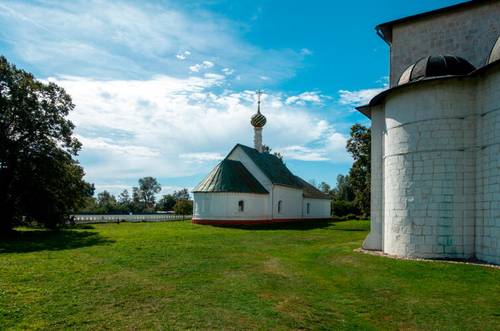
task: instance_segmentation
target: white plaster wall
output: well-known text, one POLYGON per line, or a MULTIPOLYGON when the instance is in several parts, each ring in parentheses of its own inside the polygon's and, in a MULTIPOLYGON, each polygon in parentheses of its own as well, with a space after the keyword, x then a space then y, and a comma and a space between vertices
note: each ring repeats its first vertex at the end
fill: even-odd
POLYGON ((319 199, 303 198, 303 208, 302 206, 303 213, 303 218, 313 219, 330 218, 331 214, 331 201, 326 199, 319 199), (307 206, 308 202, 310 207, 309 214, 307 212, 307 206))
POLYGON ((488 71, 485 75, 479 78, 477 91, 478 95, 477 153, 476 174, 476 238, 475 245, 477 258, 492 263, 500 264, 500 67, 496 66, 488 71))
POLYGON ((303 194, 302 189, 296 189, 283 186, 274 185, 273 190, 273 218, 278 219, 293 219, 302 218, 303 194), (280 213, 278 213, 278 202, 283 200, 282 209, 280 213))
POLYGON ((457 79, 446 79, 411 86, 395 91, 385 101, 385 127, 383 175, 384 189, 383 193, 384 233, 383 246, 386 253, 402 256, 450 258, 468 258, 473 256, 474 231, 475 123, 475 93, 474 84, 471 80, 457 79))
POLYGON ((247 154, 238 146, 237 148, 233 150, 231 154, 226 158, 233 160, 240 161, 245 167, 261 184, 269 193, 267 196, 266 211, 266 217, 270 219, 272 218, 273 190, 273 184, 268 178, 257 166, 247 154))
POLYGON ((230 193, 218 192, 206 193, 202 192, 194 193, 194 209, 193 218, 207 220, 266 220, 270 219, 268 212, 269 208, 268 203, 268 198, 269 194, 230 193), (240 212, 238 208, 238 201, 244 200, 244 211, 240 212))
POLYGON ((363 243, 363 249, 374 250, 383 250, 383 216, 383 187, 384 183, 383 178, 383 153, 385 129, 385 115, 383 107, 378 106, 371 109, 371 118, 372 122, 371 129, 371 213, 370 233, 363 243))

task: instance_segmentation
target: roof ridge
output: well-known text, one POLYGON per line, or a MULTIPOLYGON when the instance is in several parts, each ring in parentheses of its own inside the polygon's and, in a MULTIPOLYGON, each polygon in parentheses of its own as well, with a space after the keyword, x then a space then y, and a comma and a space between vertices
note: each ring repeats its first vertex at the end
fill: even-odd
MULTIPOLYGON (((262 153, 255 149, 238 143, 235 147, 240 146, 245 154, 249 157, 264 175, 270 180, 272 184, 288 186, 296 188, 300 188, 300 185, 295 178, 295 176, 278 157, 272 154, 268 153, 262 153)), ((230 154, 233 152, 231 150, 230 154)))

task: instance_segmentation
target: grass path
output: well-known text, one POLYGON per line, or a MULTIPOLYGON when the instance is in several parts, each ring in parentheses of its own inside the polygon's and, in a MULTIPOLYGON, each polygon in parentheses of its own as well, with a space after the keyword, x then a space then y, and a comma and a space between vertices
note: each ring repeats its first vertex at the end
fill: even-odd
POLYGON ((250 229, 224 228, 196 225, 185 222, 96 225, 92 228, 51 233, 31 230, 20 231, 16 239, 0 242, 0 329, 263 329, 380 329, 498 330, 500 326, 500 269, 437 262, 433 263, 391 259, 354 252, 367 234, 368 222, 353 221, 340 223, 316 223, 308 225, 279 225, 269 228, 259 227, 250 229))

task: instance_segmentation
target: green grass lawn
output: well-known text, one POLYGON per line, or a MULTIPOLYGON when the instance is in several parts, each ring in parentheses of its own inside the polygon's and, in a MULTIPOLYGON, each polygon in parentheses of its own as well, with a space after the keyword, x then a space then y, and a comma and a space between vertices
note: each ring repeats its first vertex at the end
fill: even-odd
POLYGON ((420 262, 392 259, 355 252, 368 232, 369 223, 364 220, 339 223, 315 223, 307 225, 277 225, 272 227, 240 228, 222 228, 198 225, 185 222, 95 225, 89 229, 69 230, 56 233, 33 230, 19 231, 16 239, 0 241, 0 329, 295 329, 353 329, 498 330, 500 326, 500 269, 442 262, 420 262))

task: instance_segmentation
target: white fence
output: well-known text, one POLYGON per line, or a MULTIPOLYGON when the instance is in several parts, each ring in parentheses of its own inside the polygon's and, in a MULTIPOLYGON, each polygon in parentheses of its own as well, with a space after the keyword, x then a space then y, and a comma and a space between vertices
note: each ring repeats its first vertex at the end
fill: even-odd
POLYGON ((135 215, 121 214, 107 214, 89 215, 91 214, 84 215, 79 214, 71 216, 76 224, 84 224, 107 223, 115 223, 124 221, 129 222, 152 222, 175 221, 182 220, 191 219, 191 215, 160 214, 145 214, 143 215, 139 214, 135 215))

